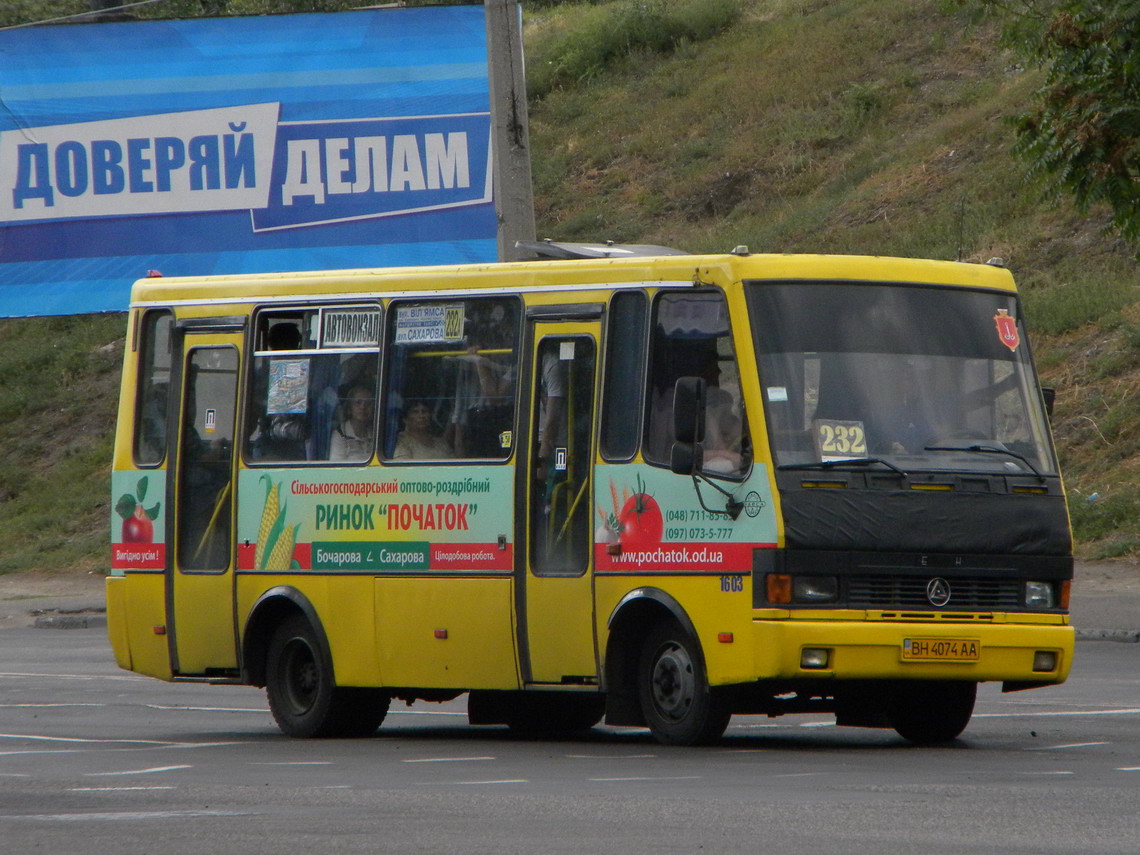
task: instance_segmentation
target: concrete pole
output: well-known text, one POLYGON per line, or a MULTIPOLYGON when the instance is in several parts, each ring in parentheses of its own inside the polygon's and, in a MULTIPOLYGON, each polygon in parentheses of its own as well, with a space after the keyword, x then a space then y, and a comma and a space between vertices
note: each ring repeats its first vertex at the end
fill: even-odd
POLYGON ((535 225, 522 38, 521 9, 517 0, 484 0, 486 19, 492 129, 494 192, 498 222, 498 257, 500 261, 516 260, 524 256, 513 247, 517 240, 535 241, 535 225))

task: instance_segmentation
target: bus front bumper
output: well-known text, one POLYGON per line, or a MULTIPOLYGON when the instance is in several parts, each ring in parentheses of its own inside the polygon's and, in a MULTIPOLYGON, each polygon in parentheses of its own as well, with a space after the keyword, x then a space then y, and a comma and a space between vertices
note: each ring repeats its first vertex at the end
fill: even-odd
POLYGON ((777 679, 832 679, 871 680, 890 679, 995 681, 1049 685, 1065 681, 1071 667, 1075 634, 1072 626, 1010 623, 996 625, 883 622, 847 622, 793 619, 753 621, 753 649, 757 674, 777 679))

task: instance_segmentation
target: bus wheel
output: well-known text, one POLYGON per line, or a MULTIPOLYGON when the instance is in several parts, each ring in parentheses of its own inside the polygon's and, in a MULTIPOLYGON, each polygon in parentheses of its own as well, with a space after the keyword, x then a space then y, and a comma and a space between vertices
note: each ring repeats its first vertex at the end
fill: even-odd
POLYGON ((645 639, 639 660, 637 673, 639 702, 646 722, 656 740, 663 744, 688 745, 713 743, 722 736, 730 718, 730 713, 722 697, 708 686, 697 642, 673 620, 657 624, 645 639))
POLYGON ((888 714, 891 725, 897 733, 912 743, 924 745, 951 741, 961 734, 971 719, 976 697, 977 683, 960 681, 928 682, 917 681, 898 686, 892 696, 888 714))
POLYGON ((319 639, 308 621, 299 615, 288 618, 275 631, 269 646, 266 675, 267 693, 270 709, 280 729, 289 736, 304 738, 338 736, 367 736, 374 732, 386 715, 389 700, 387 696, 374 689, 340 688, 333 685, 331 670, 327 667, 319 639))

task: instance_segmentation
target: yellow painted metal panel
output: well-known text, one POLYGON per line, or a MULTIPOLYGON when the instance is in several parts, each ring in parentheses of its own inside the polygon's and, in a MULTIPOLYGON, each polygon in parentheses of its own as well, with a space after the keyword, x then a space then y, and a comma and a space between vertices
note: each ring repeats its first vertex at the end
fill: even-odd
POLYGON ((131 656, 128 632, 129 622, 125 602, 127 585, 125 577, 108 577, 105 584, 108 636, 117 665, 124 670, 132 670, 131 656))
POLYGON ((1050 625, 948 625, 924 623, 868 623, 789 621, 779 622, 756 621, 752 639, 757 663, 757 676, 788 678, 893 679, 897 678, 1037 681, 1064 682, 1071 666, 1075 634, 1070 627, 1050 625), (903 641, 908 638, 976 639, 980 646, 979 659, 972 662, 902 662, 901 655, 903 641), (831 649, 833 653, 829 669, 817 671, 804 670, 799 667, 801 650, 806 647, 831 649), (1039 651, 1056 651, 1060 665, 1054 673, 1037 673, 1032 670, 1034 652, 1039 651))
POLYGON ((158 573, 139 573, 108 579, 108 590, 122 591, 113 597, 108 596, 108 623, 118 622, 117 610, 121 607, 126 628, 126 640, 130 652, 131 670, 162 679, 170 679, 172 675, 167 635, 157 633, 155 627, 166 628, 165 599, 165 577, 158 573))
POLYGON ((578 577, 530 577, 527 581, 527 630, 532 682, 540 683, 561 683, 566 678, 595 678, 598 674, 593 633, 592 607, 592 581, 589 575, 578 577))
POLYGON ((177 594, 174 612, 174 631, 178 640, 179 660, 179 672, 183 674, 203 674, 207 669, 236 668, 238 661, 231 606, 230 572, 222 574, 180 574, 177 583, 177 594))
POLYGON ((520 687, 514 641, 513 600, 513 580, 506 578, 416 578, 377 578, 375 585, 377 642, 384 685, 466 689, 512 689, 520 687))
POLYGON ((170 277, 139 280, 132 289, 132 304, 188 303, 211 304, 206 311, 216 314, 243 311, 239 305, 272 296, 299 298, 332 295, 437 290, 443 287, 458 289, 546 289, 571 288, 596 283, 602 287, 626 283, 691 282, 695 276, 705 283, 725 287, 736 281, 772 279, 921 282, 1014 291, 1013 279, 1007 270, 986 265, 915 259, 852 256, 754 254, 742 257, 730 255, 526 262, 503 264, 328 271, 200 277, 170 277))
POLYGON ((709 681, 717 685, 755 680, 751 580, 750 576, 743 575, 743 590, 723 590, 720 575, 666 577, 660 576, 635 577, 598 575, 595 580, 598 601, 597 624, 603 659, 608 632, 607 625, 614 610, 626 595, 640 588, 652 588, 660 591, 677 603, 694 627, 705 658, 709 681), (730 634, 731 641, 721 640, 730 634))

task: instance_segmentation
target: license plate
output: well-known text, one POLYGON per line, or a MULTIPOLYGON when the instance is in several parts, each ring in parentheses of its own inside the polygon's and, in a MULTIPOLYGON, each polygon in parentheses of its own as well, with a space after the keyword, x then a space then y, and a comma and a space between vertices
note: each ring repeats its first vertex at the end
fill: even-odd
POLYGON ((905 661, 978 661, 980 653, 980 644, 977 640, 937 638, 908 638, 903 641, 901 658, 905 661))

